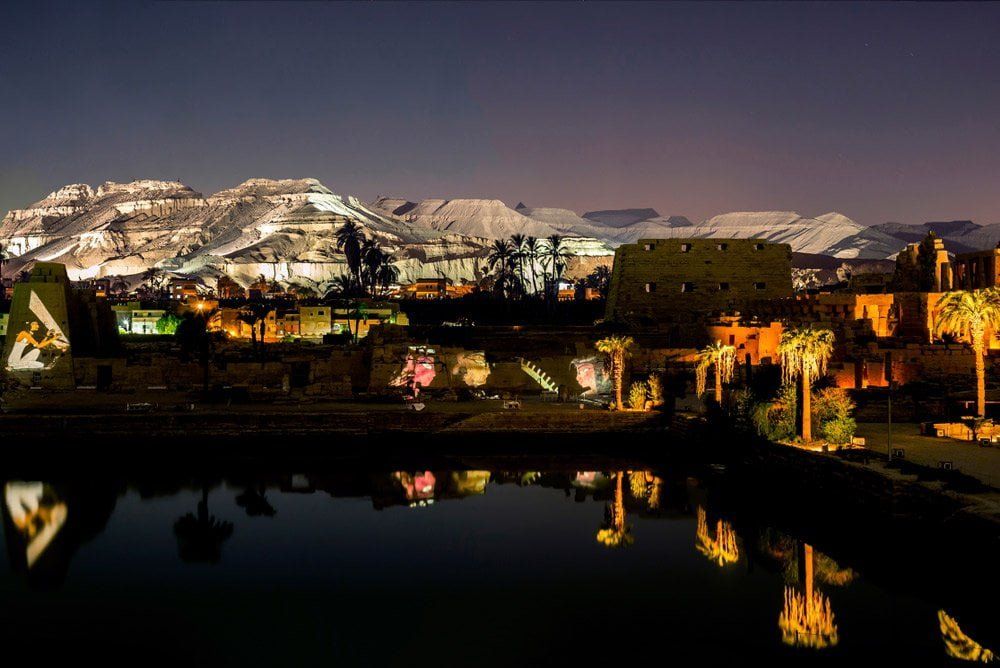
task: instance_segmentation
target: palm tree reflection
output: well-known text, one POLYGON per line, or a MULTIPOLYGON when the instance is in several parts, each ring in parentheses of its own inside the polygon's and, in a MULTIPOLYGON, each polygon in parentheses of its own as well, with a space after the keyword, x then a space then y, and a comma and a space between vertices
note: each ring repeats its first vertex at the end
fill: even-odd
POLYGON ((709 531, 706 512, 700 505, 697 510, 696 549, 720 567, 737 562, 740 555, 735 531, 729 523, 719 519, 716 524, 714 538, 709 531))
POLYGON ((948 615, 944 610, 938 610, 939 626, 947 657, 965 661, 988 663, 993 662, 996 658, 992 651, 982 646, 962 631, 956 620, 948 615))
POLYGON ((235 498, 237 505, 243 508, 248 516, 253 517, 261 516, 272 517, 276 516, 276 510, 270 503, 266 496, 266 487, 262 484, 256 485, 248 485, 244 491, 235 498))
POLYGON ((644 501, 650 510, 657 510, 660 506, 660 500, 662 488, 662 480, 659 476, 655 476, 651 471, 631 471, 628 473, 631 493, 635 499, 644 501))
POLYGON ((625 547, 631 545, 634 541, 631 531, 631 527, 626 524, 626 516, 624 503, 623 484, 624 472, 618 471, 615 475, 616 481, 613 501, 605 505, 605 522, 596 534, 596 541, 607 547, 625 547))
POLYGON ((174 532, 177 539, 179 556, 185 562, 195 562, 216 563, 220 560, 222 545, 233 533, 233 523, 219 520, 208 512, 208 485, 203 485, 201 498, 197 507, 197 515, 189 513, 178 519, 174 525, 174 532))
POLYGON ((819 649, 836 646, 839 641, 838 630, 830 602, 819 590, 814 588, 813 551, 811 544, 803 544, 801 557, 799 561, 804 589, 800 592, 793 586, 786 586, 784 593, 784 605, 777 621, 782 634, 782 642, 786 645, 819 649))

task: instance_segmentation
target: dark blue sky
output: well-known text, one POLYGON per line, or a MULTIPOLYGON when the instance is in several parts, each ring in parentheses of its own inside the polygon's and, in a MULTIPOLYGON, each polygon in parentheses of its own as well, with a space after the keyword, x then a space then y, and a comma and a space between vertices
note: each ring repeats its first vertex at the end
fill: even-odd
POLYGON ((0 7, 0 211, 25 205, 64 183, 145 178, 179 179, 206 194, 251 177, 317 177, 337 193, 409 197, 486 197, 580 210, 645 206, 698 219, 729 210, 792 209, 808 215, 838 210, 865 224, 965 218, 1000 223, 1000 4, 587 4, 93 3, 29 3, 0 7))

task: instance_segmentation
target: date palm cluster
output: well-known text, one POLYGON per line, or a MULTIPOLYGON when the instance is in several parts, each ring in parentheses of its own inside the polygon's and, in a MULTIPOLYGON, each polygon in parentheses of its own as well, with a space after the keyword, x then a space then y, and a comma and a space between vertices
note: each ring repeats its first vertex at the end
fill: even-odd
POLYGON ((545 288, 546 282, 560 279, 566 269, 570 253, 564 244, 563 236, 553 235, 541 240, 535 237, 516 234, 507 239, 495 240, 489 249, 486 259, 486 269, 494 275, 494 291, 506 298, 524 298, 538 293, 545 288))
POLYGON ((376 239, 365 236, 362 227, 353 221, 347 221, 336 232, 337 249, 345 254, 349 272, 333 280, 333 291, 345 296, 367 296, 378 298, 386 296, 390 288, 399 278, 399 269, 394 265, 395 259, 393 255, 383 250, 376 239))

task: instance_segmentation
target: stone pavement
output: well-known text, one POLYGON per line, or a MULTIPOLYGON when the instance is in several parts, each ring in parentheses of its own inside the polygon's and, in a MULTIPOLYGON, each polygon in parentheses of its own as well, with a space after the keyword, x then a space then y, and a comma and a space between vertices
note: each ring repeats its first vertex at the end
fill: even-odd
MULTIPOLYGON (((945 438, 928 437, 920 435, 918 423, 893 423, 892 428, 892 448, 903 448, 905 452, 904 460, 936 469, 941 461, 950 461, 956 470, 996 489, 1000 489, 1000 447, 982 447, 977 444, 945 438)), ((866 448, 883 455, 887 454, 887 425, 883 423, 859 423, 856 435, 866 438, 866 448)))

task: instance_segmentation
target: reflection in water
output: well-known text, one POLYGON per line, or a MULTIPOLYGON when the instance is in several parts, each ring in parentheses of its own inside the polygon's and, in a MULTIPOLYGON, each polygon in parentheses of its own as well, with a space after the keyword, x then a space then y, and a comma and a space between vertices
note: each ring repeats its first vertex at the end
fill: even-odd
POLYGON ((803 571, 804 588, 801 592, 792 586, 785 586, 783 609, 777 622, 782 634, 782 641, 786 645, 819 649, 836 646, 839 641, 838 629, 835 622, 830 601, 819 590, 814 588, 813 563, 813 550, 811 545, 803 544, 800 567, 803 571))
POLYGON ((377 509, 400 504, 412 507, 424 507, 446 498, 461 498, 484 494, 491 477, 490 471, 425 471, 397 471, 388 475, 388 488, 384 481, 376 479, 374 483, 373 502, 377 509))
POLYGON ((710 535, 706 513, 700 505, 697 510, 696 549, 721 567, 738 562, 740 554, 737 543, 737 535, 730 524, 719 519, 716 524, 715 536, 710 535))
POLYGON ((647 506, 651 510, 659 509, 660 505, 660 497, 662 489, 662 479, 658 476, 654 475, 651 471, 629 471, 630 492, 635 499, 645 501, 647 506))
POLYGON ((394 479, 401 485, 406 499, 411 506, 423 506, 434 502, 434 496, 436 481, 434 474, 430 471, 413 473, 401 471, 393 474, 394 479))
POLYGON ((210 514, 208 508, 208 486, 203 484, 202 497, 197 506, 197 515, 189 513, 178 519, 174 525, 174 532, 177 539, 179 557, 186 562, 218 563, 221 557, 222 544, 233 534, 233 523, 219 520, 210 514))
POLYGON ((14 526, 25 540, 25 555, 27 567, 32 568, 38 559, 49 546, 66 521, 68 510, 66 505, 57 495, 51 486, 41 482, 8 482, 5 486, 5 500, 7 511, 14 526))
POLYGON ((244 509, 247 515, 251 517, 263 516, 268 517, 274 517, 277 511, 269 502, 266 495, 266 487, 262 484, 248 485, 244 491, 239 495, 235 499, 238 506, 244 509))
POLYGON ((940 631, 945 647, 946 656, 960 660, 987 663, 992 662, 996 659, 992 651, 982 646, 962 631, 956 620, 948 615, 944 610, 938 610, 938 616, 940 631))
MULTIPOLYGON (((634 545, 633 524, 644 531, 643 541, 628 554, 628 562, 640 565, 657 549, 654 570, 635 575, 641 588, 655 587, 663 563, 679 569, 692 560, 703 576, 705 563, 691 554, 689 523, 696 516, 696 549, 735 582, 742 572, 729 566, 741 562, 762 570, 771 581, 756 594, 753 610, 773 626, 778 590, 784 595, 778 621, 781 643, 772 632, 746 642, 767 644, 772 650, 788 653, 787 647, 835 650, 826 658, 841 657, 865 641, 855 606, 872 593, 871 583, 837 602, 839 620, 835 618, 830 597, 818 589, 850 585, 859 574, 792 536, 759 524, 692 477, 629 468, 619 463, 614 471, 436 470, 421 467, 406 471, 356 470, 338 466, 292 475, 288 473, 240 474, 223 482, 230 493, 216 496, 211 514, 208 494, 220 481, 192 486, 190 478, 148 477, 137 481, 47 480, 43 482, 7 481, 4 486, 4 531, 11 566, 33 589, 61 584, 79 547, 103 530, 120 496, 129 489, 110 541, 78 563, 78 577, 104 558, 119 559, 123 565, 138 557, 126 548, 137 523, 162 535, 169 558, 179 570, 192 570, 182 562, 218 563, 238 556, 238 569, 253 561, 249 555, 229 553, 248 546, 273 545, 258 577, 291 578, 292 565, 281 571, 274 565, 301 563, 300 552, 326 549, 322 543, 312 543, 311 521, 347 534, 330 555, 357 569, 366 582, 382 585, 386 576, 375 566, 359 566, 367 557, 365 544, 345 542, 376 535, 387 547, 382 557, 393 573, 415 560, 411 578, 445 560, 447 572, 431 574, 437 584, 468 563, 436 544, 431 558, 394 539, 409 535, 399 522, 410 522, 421 530, 459 526, 476 550, 475 570, 460 574, 481 579, 484 567, 499 575, 516 578, 564 571, 578 583, 601 581, 610 557, 599 548, 579 550, 580 541, 590 545, 591 535, 603 546, 619 548, 634 545), (394 521, 360 527, 370 509, 358 503, 334 505, 345 499, 370 499, 372 509, 400 508, 394 521), (505 544, 531 540, 513 547, 519 556, 537 548, 541 567, 558 570, 535 570, 530 558, 511 567, 505 544), (180 512, 171 504, 138 505, 153 497, 179 496, 192 511, 173 521, 180 512), (545 531, 529 535, 520 517, 525 510, 536 511, 545 531), (840 643, 838 621, 850 620, 850 643, 840 643), (235 525, 220 518, 236 516, 241 524, 239 543, 229 544, 235 525), (329 494, 329 501, 319 496, 304 506, 303 494, 329 494), (596 515, 603 505, 604 521, 594 535, 596 515), (431 510, 415 514, 403 508, 433 505, 431 510), (462 505, 439 507, 470 496, 477 500, 462 505), (171 522, 176 540, 176 557, 169 536, 171 522), (662 556, 684 555, 675 561, 658 560, 662 556), (316 510, 315 518, 296 509, 316 510)), ((956 620, 942 610, 937 615, 947 656, 970 661, 995 661, 994 654, 964 633, 956 620)), ((994 642, 971 625, 977 617, 958 601, 947 604, 986 645, 994 642)), ((700 590, 689 592, 672 580, 678 599, 709 595, 700 590)), ((198 583, 232 577, 225 564, 198 583)), ((941 603, 919 611, 925 623, 941 603)), ((940 651, 935 634, 930 634, 931 651, 940 651)), ((322 569, 308 576, 322 579, 322 569)))
POLYGON ((633 544, 634 539, 631 533, 631 527, 626 524, 626 517, 623 490, 623 471, 618 471, 615 475, 615 489, 613 501, 605 505, 605 522, 596 534, 596 540, 607 547, 626 547, 633 544))
POLYGON ((78 548, 102 531, 114 508, 119 490, 113 483, 87 479, 73 484, 8 480, 4 485, 3 524, 8 556, 12 569, 26 575, 28 584, 33 589, 48 589, 59 586, 63 582, 71 560, 78 548))

